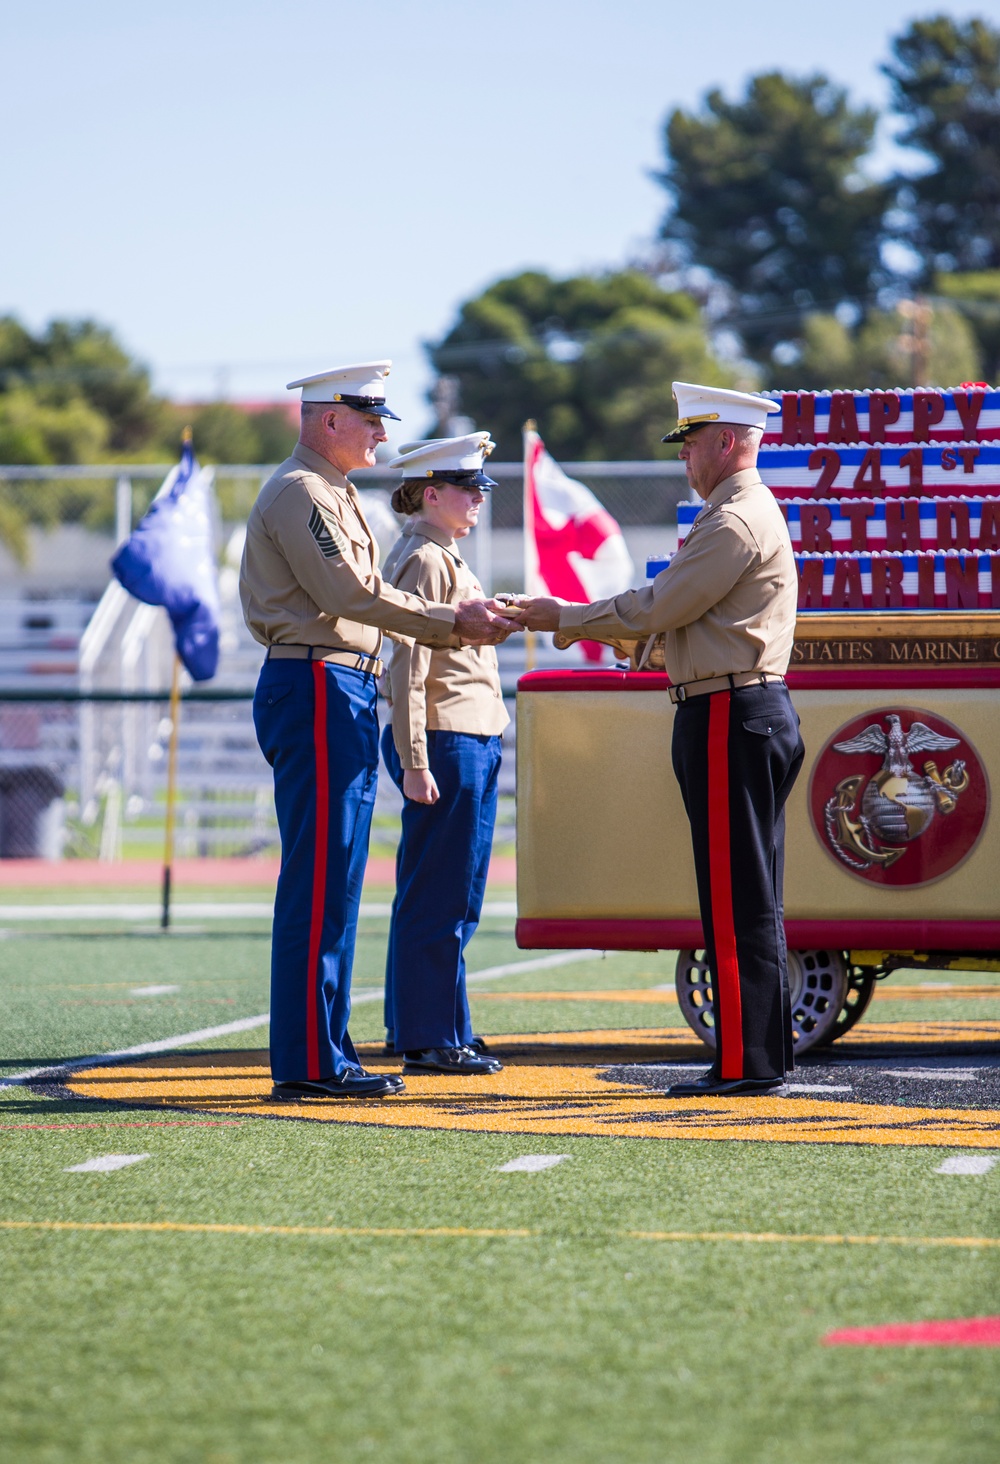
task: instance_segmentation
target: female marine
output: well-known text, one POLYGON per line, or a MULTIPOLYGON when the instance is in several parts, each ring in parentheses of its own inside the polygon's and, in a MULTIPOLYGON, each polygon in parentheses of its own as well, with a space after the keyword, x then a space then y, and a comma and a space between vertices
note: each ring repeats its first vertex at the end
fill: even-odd
MULTIPOLYGON (((395 643, 385 678, 392 719, 382 734, 382 758, 405 799, 387 957, 385 1013, 387 1039, 404 1058, 404 1070, 474 1075, 500 1072, 501 1066, 473 1035, 466 992, 464 951, 480 919, 495 823, 502 732, 509 720, 503 704, 495 649, 486 646, 436 650, 418 644, 395 643)), ((396 586, 442 604, 482 596, 482 588, 460 554, 458 543, 475 528, 485 493, 495 485, 481 466, 493 446, 486 431, 464 436, 405 445, 390 467, 402 469, 403 481, 392 497, 393 509, 408 516, 401 536, 388 555, 383 577, 396 586)))

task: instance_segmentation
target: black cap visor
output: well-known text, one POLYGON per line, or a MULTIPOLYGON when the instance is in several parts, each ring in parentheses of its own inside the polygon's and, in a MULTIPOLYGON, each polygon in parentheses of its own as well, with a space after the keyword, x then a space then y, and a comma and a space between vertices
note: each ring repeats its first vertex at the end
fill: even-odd
POLYGON ((334 397, 330 405, 345 404, 364 414, 387 418, 398 421, 402 420, 399 416, 386 407, 384 398, 378 398, 363 396, 345 395, 341 394, 334 397))
POLYGON ((705 422, 696 422, 689 425, 676 428, 665 436, 661 438, 661 443, 672 443, 685 440, 687 436, 708 424, 705 422))
POLYGON ((404 481, 420 481, 428 484, 437 481, 467 489, 480 489, 487 492, 498 484, 480 470, 457 471, 443 470, 441 471, 427 471, 415 478, 404 477, 404 481))

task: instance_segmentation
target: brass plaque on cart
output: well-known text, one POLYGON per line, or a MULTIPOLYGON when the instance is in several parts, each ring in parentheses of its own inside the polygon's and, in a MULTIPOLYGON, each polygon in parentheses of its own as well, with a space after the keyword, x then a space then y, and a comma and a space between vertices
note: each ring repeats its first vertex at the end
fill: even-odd
POLYGON ((839 666, 885 668, 986 665, 1000 665, 1000 617, 994 613, 954 615, 904 613, 891 615, 811 614, 798 617, 791 663, 791 670, 825 669, 839 666))

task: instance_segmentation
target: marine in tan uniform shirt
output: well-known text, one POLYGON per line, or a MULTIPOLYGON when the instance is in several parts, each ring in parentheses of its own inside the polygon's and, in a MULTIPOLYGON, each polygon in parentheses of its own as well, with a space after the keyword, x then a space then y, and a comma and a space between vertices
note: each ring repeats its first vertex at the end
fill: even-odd
POLYGON ((457 645, 453 604, 428 604, 417 596, 396 590, 378 571, 378 545, 368 525, 355 486, 325 458, 301 442, 262 488, 249 517, 240 578, 241 598, 245 620, 255 638, 263 645, 289 644, 359 652, 377 659, 382 649, 383 633, 425 638, 440 646, 457 645))
MULTIPOLYGON (((407 641, 392 646, 385 680, 395 746, 403 769, 427 769, 427 729, 491 736, 501 734, 510 720, 503 703, 496 651, 490 646, 437 649, 407 641)), ((483 595, 483 591, 450 535, 424 520, 412 516, 403 526, 401 538, 387 557, 384 577, 400 590, 448 604, 483 595)))
MULTIPOLYGON (((388 676, 392 721, 382 734, 382 759, 403 796, 394 898, 387 947, 384 1010, 387 1046, 404 1055, 404 1071, 467 1077, 496 1076, 503 1067, 473 1030, 466 983, 465 951, 480 919, 492 849, 502 757, 501 733, 508 722, 493 648, 435 649, 399 644, 393 650, 388 676)), ((483 467, 494 446, 487 431, 479 430, 461 436, 404 444, 391 466, 402 470, 403 480, 392 496, 393 507, 405 517, 401 536, 390 552, 385 574, 399 587, 447 602, 482 591, 458 547, 476 528, 486 493, 496 486, 483 467)))
POLYGON ((712 1067, 699 1079, 672 1085, 676 1097, 768 1092, 777 1088, 794 1065, 783 918, 784 805, 801 765, 803 750, 796 717, 784 681, 793 642, 797 597, 797 575, 789 534, 778 505, 756 470, 757 451, 768 413, 779 409, 769 400, 749 394, 674 382, 679 427, 663 441, 680 439, 689 482, 705 503, 685 541, 652 585, 589 605, 568 605, 545 599, 525 602, 521 620, 529 629, 558 630, 562 639, 588 638, 619 641, 662 635, 671 697, 676 703, 671 756, 689 818, 706 953, 712 976, 716 1054, 712 1067))
POLYGON ((650 586, 626 592, 608 601, 561 607, 558 627, 562 637, 601 640, 641 639, 663 634, 666 670, 674 687, 740 672, 783 676, 789 664, 796 620, 797 572, 787 527, 776 501, 753 467, 733 473, 711 490, 682 545, 650 586))
POLYGON ((420 639, 441 647, 503 638, 506 626, 482 600, 432 605, 385 582, 379 571, 377 545, 348 472, 374 463, 377 443, 385 442, 383 381, 391 362, 338 368, 289 385, 303 387, 302 434, 292 454, 264 485, 249 516, 240 583, 244 616, 253 636, 268 649, 254 699, 254 721, 260 746, 274 773, 275 799, 282 849, 272 934, 271 1059, 275 1099, 298 1102, 316 1099, 379 1097, 403 1087, 398 1076, 365 1073, 347 1030, 356 928, 378 769, 377 678, 384 635, 420 639))

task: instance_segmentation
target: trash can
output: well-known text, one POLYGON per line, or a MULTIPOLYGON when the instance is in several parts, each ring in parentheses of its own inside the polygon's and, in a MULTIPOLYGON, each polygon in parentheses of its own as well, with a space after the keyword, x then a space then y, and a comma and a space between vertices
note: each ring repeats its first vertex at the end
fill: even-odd
POLYGON ((0 859, 30 858, 59 859, 62 855, 65 786, 62 779, 50 766, 36 765, 0 768, 0 859))

